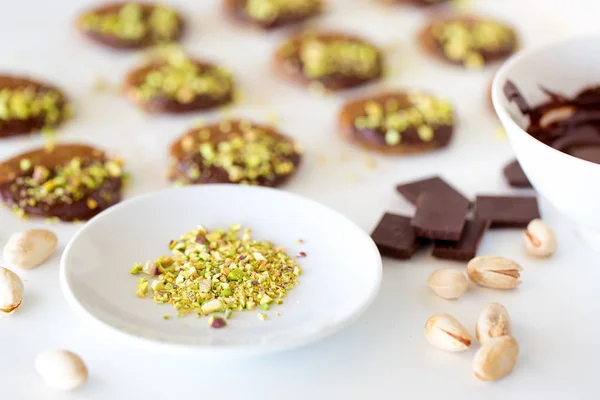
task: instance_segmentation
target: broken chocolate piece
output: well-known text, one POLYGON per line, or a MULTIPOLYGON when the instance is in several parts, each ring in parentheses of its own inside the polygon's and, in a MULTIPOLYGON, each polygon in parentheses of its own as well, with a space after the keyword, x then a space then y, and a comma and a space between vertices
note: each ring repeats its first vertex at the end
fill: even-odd
POLYGON ((492 228, 504 227, 525 228, 532 219, 540 218, 537 198, 532 196, 476 196, 475 215, 476 219, 490 220, 492 228))
POLYGON ((400 259, 410 259, 423 242, 416 237, 411 226, 409 217, 402 216, 389 213, 385 213, 372 233, 371 236, 382 256, 400 259))
POLYGON ((521 112, 526 115, 531 112, 531 108, 528 103, 523 96, 520 91, 512 81, 508 80, 505 84, 503 90, 506 97, 509 102, 514 102, 518 107, 521 112))
POLYGON ((417 200, 420 195, 424 193, 430 193, 438 197, 447 198, 445 197, 455 196, 463 198, 468 203, 468 199, 441 178, 437 176, 402 184, 397 186, 396 189, 404 198, 413 204, 417 205, 417 200))
POLYGON ((431 239, 447 240, 458 241, 461 237, 470 203, 464 197, 452 195, 448 196, 440 196, 436 194, 427 192, 420 195, 417 204, 417 208, 415 216, 410 223, 413 228, 416 236, 431 239))
POLYGON ((458 261, 468 261, 477 256, 477 251, 484 236, 491 224, 489 220, 467 220, 464 229, 462 236, 459 241, 455 242, 451 241, 435 241, 432 255, 437 258, 458 261))
POLYGON ((503 173, 510 186, 517 188, 531 188, 532 186, 517 160, 514 160, 503 169, 503 173))

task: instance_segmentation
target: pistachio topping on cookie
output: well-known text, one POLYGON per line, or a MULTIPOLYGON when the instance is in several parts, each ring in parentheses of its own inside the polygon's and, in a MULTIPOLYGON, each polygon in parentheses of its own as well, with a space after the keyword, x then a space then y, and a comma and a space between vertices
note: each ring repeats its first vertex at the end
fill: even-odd
POLYGON ((171 111, 176 112, 197 110, 212 107, 230 102, 233 97, 234 84, 232 74, 225 69, 205 62, 194 60, 179 52, 174 52, 167 57, 151 63, 129 74, 126 84, 131 95, 138 104, 142 105, 156 99, 173 104, 170 108, 163 104, 159 106, 167 109, 158 111, 171 111))
POLYGON ((275 186, 281 183, 295 171, 300 161, 301 149, 294 141, 278 133, 271 127, 257 125, 244 121, 226 121, 216 125, 192 130, 172 146, 172 154, 174 166, 173 178, 180 183, 226 182, 270 186, 275 186))
POLYGON ((43 118, 43 127, 51 127, 56 125, 68 116, 69 112, 69 108, 65 106, 65 99, 60 91, 49 88, 42 88, 31 86, 24 86, 13 88, 0 88, 0 128, 3 121, 18 120, 25 121, 30 119, 43 118))
POLYGON ((486 62, 505 57, 515 50, 517 39, 513 29, 499 22, 489 19, 469 18, 436 21, 431 27, 431 33, 446 58, 452 62, 463 64, 466 68, 475 69, 483 67, 486 62))
POLYGON ((301 19, 307 16, 313 15, 319 11, 321 7, 321 0, 247 0, 245 6, 245 11, 250 18, 262 23, 271 23, 279 18, 287 16, 292 16, 296 19, 301 19))
POLYGON ((182 21, 179 15, 175 10, 161 5, 133 2, 125 2, 111 5, 87 12, 80 17, 79 23, 82 30, 86 32, 114 38, 128 43, 151 44, 174 40, 180 36, 182 29, 182 21))
POLYGON ((354 122, 355 129, 374 129, 385 133, 385 140, 388 145, 393 146, 401 143, 402 133, 409 129, 416 129, 419 137, 424 143, 432 140, 434 136, 433 128, 444 125, 453 125, 454 121, 453 109, 451 103, 446 100, 421 92, 410 92, 401 102, 398 98, 390 97, 384 101, 370 100, 364 105, 364 113, 355 117, 354 122))

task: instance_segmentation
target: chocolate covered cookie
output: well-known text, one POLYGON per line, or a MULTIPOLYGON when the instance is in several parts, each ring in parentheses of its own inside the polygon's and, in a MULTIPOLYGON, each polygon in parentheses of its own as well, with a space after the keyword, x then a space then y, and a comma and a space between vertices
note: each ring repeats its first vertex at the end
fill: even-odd
POLYGON ((82 33, 96 42, 115 49, 136 49, 143 48, 161 43, 175 41, 181 38, 184 31, 184 20, 176 10, 159 4, 136 2, 119 2, 104 5, 84 13, 77 19, 77 26, 82 33))
POLYGON ((4 137, 28 133, 46 128, 55 128, 69 116, 71 111, 66 97, 61 90, 48 84, 22 77, 9 75, 0 75, 0 137, 4 137))
POLYGON ((120 201, 123 178, 122 162, 108 157, 103 151, 90 146, 78 144, 57 145, 51 150, 43 148, 24 153, 0 163, 0 198, 6 205, 11 206, 18 215, 24 216, 55 217, 65 221, 86 220, 120 201))
POLYGON ((224 7, 226 12, 236 20, 246 24, 252 25, 267 30, 295 24, 305 21, 321 13, 323 6, 323 0, 224 0, 224 7))
POLYGON ((388 3, 404 4, 408 4, 421 7, 431 6, 449 2, 450 0, 381 0, 388 3))
POLYGON ((163 59, 153 61, 129 73, 126 77, 124 85, 125 92, 138 106, 150 113, 182 113, 209 109, 229 103, 233 100, 234 90, 233 76, 225 69, 204 61, 191 59, 184 55, 175 54, 163 59))
POLYGON ((339 123, 341 134, 350 141, 370 150, 393 154, 413 153, 427 151, 446 146, 450 142, 454 128, 454 117, 453 108, 450 102, 424 92, 392 92, 356 100, 346 104, 339 113, 339 123))
POLYGON ((220 123, 191 130, 171 145, 170 158, 169 178, 179 184, 226 183, 238 183, 273 187, 281 185, 295 172, 301 160, 302 154, 300 147, 291 139, 279 133, 272 127, 254 124, 247 121, 224 121, 220 123))
POLYGON ((383 67, 383 56, 381 51, 374 45, 358 37, 339 33, 325 32, 312 32, 295 35, 278 48, 275 55, 275 65, 281 75, 304 86, 316 85, 326 90, 335 91, 356 87, 381 79, 383 67))
POLYGON ((431 54, 450 63, 463 66, 470 69, 478 69, 489 63, 501 60, 506 58, 516 51, 518 44, 516 32, 509 26, 497 21, 488 18, 472 17, 455 17, 435 20, 422 31, 419 38, 424 49, 431 54))

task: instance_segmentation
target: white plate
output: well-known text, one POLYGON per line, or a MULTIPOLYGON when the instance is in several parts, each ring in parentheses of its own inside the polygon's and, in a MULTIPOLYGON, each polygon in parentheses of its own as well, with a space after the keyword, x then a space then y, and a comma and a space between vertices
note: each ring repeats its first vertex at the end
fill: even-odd
POLYGON ((61 286, 67 300, 75 311, 120 334, 148 347, 175 352, 218 353, 222 355, 253 354, 271 352, 303 345, 334 333, 354 321, 374 299, 380 286, 382 271, 381 259, 376 247, 368 235, 344 216, 311 200, 279 190, 233 185, 204 185, 157 192, 129 200, 102 213, 84 226, 73 238, 66 248, 61 261, 61 286), (254 238, 269 240, 285 248, 292 256, 303 250, 308 255, 300 260, 303 272, 298 285, 288 296, 283 304, 271 308, 266 321, 258 320, 256 311, 235 312, 225 329, 212 329, 207 326, 207 319, 190 316, 178 318, 170 304, 157 305, 150 299, 140 299, 135 296, 137 277, 128 273, 134 263, 170 254, 167 243, 200 224, 208 228, 227 227, 235 222, 252 229, 254 238), (161 318, 166 312, 173 316, 169 321, 161 318), (302 238, 303 244, 295 243, 302 238))

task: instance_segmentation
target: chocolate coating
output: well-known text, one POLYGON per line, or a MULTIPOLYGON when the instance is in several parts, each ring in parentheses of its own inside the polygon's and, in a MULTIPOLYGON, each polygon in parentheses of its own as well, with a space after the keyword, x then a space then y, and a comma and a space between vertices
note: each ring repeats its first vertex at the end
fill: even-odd
POLYGON ((317 33, 301 33, 294 36, 276 51, 274 58, 274 63, 276 71, 283 77, 303 86, 309 86, 316 84, 329 91, 338 91, 358 87, 379 80, 383 74, 383 54, 372 44, 356 36, 334 32, 321 32, 317 33), (305 74, 303 62, 301 58, 301 49, 303 42, 308 38, 313 38, 321 42, 326 43, 340 40, 368 45, 377 50, 378 54, 376 64, 376 70, 372 76, 364 77, 338 72, 320 77, 316 78, 310 77, 305 74))
POLYGON ((487 47, 480 48, 476 52, 481 58, 482 66, 487 64, 506 59, 518 49, 518 40, 516 32, 507 25, 490 19, 472 16, 456 17, 442 18, 434 20, 421 31, 418 38, 419 42, 424 50, 435 57, 455 65, 466 66, 464 60, 449 58, 445 52, 443 43, 437 39, 434 32, 436 24, 443 23, 460 23, 471 29, 479 22, 486 21, 497 23, 502 25, 509 29, 510 40, 495 48, 487 47))
POLYGON ((415 6, 422 7, 428 7, 437 5, 449 2, 450 0, 381 0, 387 3, 408 4, 415 6))
POLYGON ((34 205, 27 204, 23 207, 22 203, 31 197, 23 190, 26 186, 19 184, 17 178, 31 176, 32 171, 23 172, 20 167, 21 160, 26 159, 36 166, 44 166, 54 173, 55 168, 65 164, 76 157, 80 158, 83 164, 95 161, 107 161, 107 155, 102 151, 90 146, 79 144, 63 144, 55 147, 52 151, 42 148, 21 154, 0 163, 0 198, 7 206, 16 206, 23 210, 26 215, 41 217, 56 217, 64 221, 88 220, 102 211, 120 201, 121 197, 122 179, 118 177, 112 177, 105 180, 98 188, 86 191, 80 199, 68 202, 60 200, 52 202, 39 201, 34 205), (97 205, 92 209, 87 205, 91 198, 97 205))
POLYGON ((264 30, 271 30, 283 27, 302 23, 320 14, 323 10, 323 6, 321 3, 318 8, 311 12, 306 14, 290 13, 286 13, 279 15, 271 21, 261 21, 254 19, 246 12, 245 8, 248 0, 223 0, 223 7, 226 14, 236 21, 243 24, 252 25, 264 30))
MULTIPOLYGON (((301 161, 301 152, 291 139, 281 134, 271 127, 237 120, 225 122, 228 129, 224 129, 223 124, 216 124, 200 128, 192 129, 173 143, 170 149, 170 165, 168 174, 171 181, 180 182, 187 184, 225 183, 243 183, 239 180, 233 179, 225 168, 206 161, 205 157, 198 150, 203 143, 209 143, 215 147, 224 142, 229 141, 237 137, 242 137, 247 128, 257 129, 264 134, 274 138, 281 143, 286 143, 293 147, 294 151, 289 154, 277 154, 277 162, 289 162, 294 166, 291 171, 283 173, 271 173, 258 176, 254 179, 245 183, 271 187, 276 187, 285 183, 296 171, 301 161), (209 132, 210 138, 202 137, 203 133, 209 132), (191 170, 198 170, 197 176, 193 176, 191 170)), ((243 167, 241 163, 234 161, 233 165, 243 167)), ((247 146, 245 152, 251 154, 247 146)))
POLYGON ((380 128, 368 128, 360 129, 356 127, 355 122, 356 117, 365 115, 365 106, 370 102, 376 102, 380 104, 385 104, 387 100, 392 99, 397 100, 399 110, 411 107, 407 92, 388 92, 376 96, 368 97, 352 101, 343 106, 339 114, 338 121, 341 134, 348 140, 364 148, 390 154, 405 154, 425 152, 444 147, 450 143, 454 129, 454 125, 444 125, 430 126, 433 130, 433 138, 429 141, 425 141, 420 138, 416 128, 410 127, 401 132, 402 138, 398 144, 388 145, 385 138, 386 131, 380 128))
MULTIPOLYGON (((0 91, 3 89, 9 89, 32 88, 39 92, 54 91, 58 93, 60 97, 56 105, 60 112, 60 116, 56 123, 51 126, 55 127, 59 125, 64 121, 64 110, 68 100, 62 91, 52 85, 24 77, 9 75, 0 75, 0 91)), ((16 119, 4 120, 0 119, 0 137, 7 137, 25 134, 38 131, 45 127, 46 123, 44 113, 27 119, 16 119)))
MULTIPOLYGON (((152 113, 156 113, 179 114, 212 109, 232 102, 234 95, 233 88, 222 96, 216 97, 208 95, 195 95, 193 100, 185 103, 181 102, 174 98, 161 93, 146 100, 137 99, 135 92, 135 88, 143 82, 149 73, 158 69, 165 64, 164 62, 154 61, 130 72, 125 78, 124 87, 125 91, 130 99, 147 112, 152 113)), ((198 60, 193 62, 202 69, 217 68, 214 64, 198 60)))
MULTIPOLYGON (((92 12, 99 15, 105 15, 117 13, 123 6, 130 2, 113 2, 87 11, 80 16, 77 21, 77 27, 83 35, 97 43, 116 50, 132 50, 146 48, 160 43, 165 41, 154 36, 150 30, 146 34, 137 39, 125 39, 112 35, 85 29, 82 23, 83 16, 88 13, 92 12)), ((178 25, 175 34, 167 41, 179 41, 185 32, 185 24, 184 20, 178 12, 177 19, 178 25)), ((143 19, 146 21, 157 4, 142 2, 133 2, 141 5, 143 14, 143 19)))

